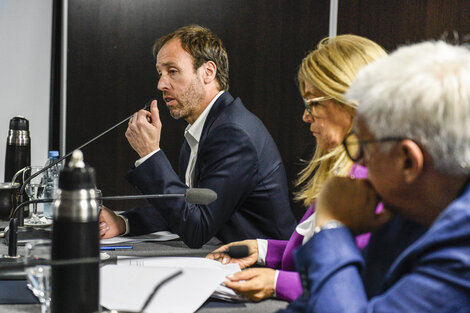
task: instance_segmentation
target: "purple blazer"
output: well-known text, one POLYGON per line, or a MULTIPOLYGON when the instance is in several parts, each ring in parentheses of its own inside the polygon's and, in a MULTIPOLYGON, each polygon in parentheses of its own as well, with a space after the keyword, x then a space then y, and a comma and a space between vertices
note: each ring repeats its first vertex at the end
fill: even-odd
MULTIPOLYGON (((298 233, 295 229, 289 240, 268 240, 268 245, 266 259, 266 265, 267 267, 279 270, 276 286, 276 296, 281 299, 291 302, 297 298, 302 294, 302 288, 300 278, 296 268, 292 252, 302 245, 303 236, 298 233)), ((367 178, 367 168, 354 164, 349 175, 354 178, 367 178)), ((366 246, 369 240, 370 233, 360 235, 355 238, 357 246, 362 249, 366 246)), ((303 216, 300 222, 301 223, 313 214, 315 210, 315 203, 313 203, 303 216)))

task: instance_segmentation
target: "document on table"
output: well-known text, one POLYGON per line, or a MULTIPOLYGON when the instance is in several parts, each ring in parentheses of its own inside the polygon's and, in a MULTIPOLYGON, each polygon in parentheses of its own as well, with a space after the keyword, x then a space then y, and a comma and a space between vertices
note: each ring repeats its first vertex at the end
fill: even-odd
POLYGON ((222 282, 226 280, 227 275, 240 271, 238 264, 229 264, 225 265, 213 260, 202 258, 180 257, 164 257, 162 258, 144 258, 140 259, 118 258, 117 265, 107 265, 101 268, 100 275, 101 279, 100 288, 101 305, 109 309, 126 310, 140 310, 145 301, 159 282, 181 269, 184 273, 162 286, 147 308, 146 313, 174 312, 189 313, 194 312, 209 298, 222 282))
POLYGON ((101 239, 100 243, 103 245, 115 244, 124 243, 133 243, 153 241, 166 241, 173 240, 179 238, 179 236, 173 233, 166 231, 161 231, 153 233, 144 235, 136 236, 120 236, 108 239, 101 239))

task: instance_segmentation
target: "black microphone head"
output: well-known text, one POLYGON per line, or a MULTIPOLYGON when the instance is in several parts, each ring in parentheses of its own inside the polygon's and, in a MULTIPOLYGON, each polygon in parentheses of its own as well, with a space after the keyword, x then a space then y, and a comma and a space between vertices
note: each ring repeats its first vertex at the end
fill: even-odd
POLYGON ((217 195, 213 190, 205 188, 190 188, 186 191, 185 196, 185 201, 189 203, 196 204, 206 205, 211 203, 217 199, 217 195))
POLYGON ((248 246, 244 245, 239 245, 235 246, 232 246, 227 249, 226 254, 227 254, 232 258, 243 258, 248 256, 249 255, 249 251, 248 246))

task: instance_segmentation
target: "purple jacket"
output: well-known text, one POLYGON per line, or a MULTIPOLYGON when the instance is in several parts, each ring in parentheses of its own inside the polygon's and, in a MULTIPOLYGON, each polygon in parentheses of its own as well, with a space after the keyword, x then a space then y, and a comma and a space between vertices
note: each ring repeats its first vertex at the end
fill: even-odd
MULTIPOLYGON (((276 286, 276 296, 279 298, 290 302, 294 300, 302 294, 302 288, 300 278, 296 268, 292 252, 302 245, 303 236, 298 233, 295 229, 289 240, 268 240, 268 246, 266 258, 266 265, 267 267, 279 270, 276 286)), ((354 164, 349 175, 354 178, 367 178, 367 168, 354 164)), ((360 235, 355 238, 357 246, 362 249, 366 246, 369 241, 370 233, 360 235)), ((302 218, 300 222, 301 223, 313 214, 315 207, 315 203, 313 203, 302 218)))

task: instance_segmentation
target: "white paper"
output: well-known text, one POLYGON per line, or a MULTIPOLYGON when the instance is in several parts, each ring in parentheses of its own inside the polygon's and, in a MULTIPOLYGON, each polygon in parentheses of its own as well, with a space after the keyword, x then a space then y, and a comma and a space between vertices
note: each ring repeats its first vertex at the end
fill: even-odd
POLYGON ((144 258, 140 259, 130 259, 118 256, 118 265, 108 265, 101 268, 101 286, 100 291, 101 305, 109 309, 126 310, 140 310, 145 301, 155 287, 160 281, 182 268, 183 274, 163 286, 146 309, 145 313, 166 313, 172 312, 191 313, 196 311, 211 295, 225 279, 227 275, 240 271, 238 264, 222 264, 216 261, 204 258, 178 257, 144 258))
POLYGON ((126 256, 118 256, 117 260, 117 264, 122 265, 148 266, 159 267, 167 267, 190 268, 204 268, 213 269, 219 271, 221 275, 227 276, 236 272, 240 271, 239 265, 235 263, 223 264, 220 262, 210 259, 206 258, 194 257, 146 257, 137 259, 132 257, 126 256))
POLYGON ((173 240, 179 238, 179 236, 170 232, 166 231, 160 231, 154 233, 138 236, 119 236, 108 239, 101 239, 100 243, 103 245, 115 244, 124 243, 136 243, 150 241, 166 241, 173 240))
MULTIPOLYGON (((118 256, 117 264, 123 264, 139 266, 167 266, 169 267, 177 265, 183 268, 214 268, 220 270, 222 275, 224 275, 224 281, 228 280, 225 277, 229 275, 240 271, 239 265, 235 263, 223 264, 217 261, 205 258, 187 257, 169 257, 151 258, 153 257, 136 259, 129 256, 118 256)), ((211 297, 214 298, 226 301, 235 302, 241 302, 248 301, 248 299, 237 294, 231 289, 222 285, 218 285, 211 297)))

